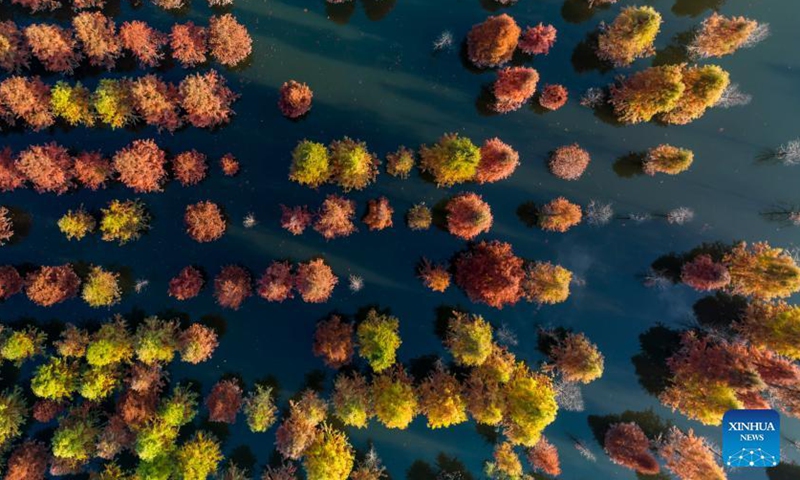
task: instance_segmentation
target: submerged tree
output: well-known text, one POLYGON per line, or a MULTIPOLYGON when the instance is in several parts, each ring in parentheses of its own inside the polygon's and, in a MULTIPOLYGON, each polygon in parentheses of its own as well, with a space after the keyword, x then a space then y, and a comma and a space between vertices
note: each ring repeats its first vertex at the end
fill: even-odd
POLYGON ((484 22, 474 25, 467 36, 467 53, 471 62, 478 67, 483 68, 499 66, 510 61, 517 46, 521 30, 512 17, 505 14, 488 17, 484 22))
POLYGON ((138 193, 161 192, 163 182, 167 179, 166 162, 166 153, 151 139, 135 140, 128 146, 118 151, 113 158, 113 166, 118 175, 121 182, 138 193))
POLYGON ((633 74, 610 87, 610 102, 613 106, 616 115, 621 122, 632 124, 649 121, 655 116, 673 110, 678 104, 686 88, 683 79, 683 68, 679 65, 667 65, 663 66, 651 67, 633 74))
POLYGON ((305 115, 312 107, 313 92, 307 84, 293 80, 289 80, 280 87, 278 106, 282 114, 288 118, 295 119, 305 115))
POLYGON ((314 335, 313 352, 315 356, 321 357, 327 366, 331 368, 337 369, 349 363, 354 355, 354 344, 353 340, 354 332, 354 328, 351 323, 342 321, 341 317, 333 314, 330 318, 319 323, 316 328, 314 335))
POLYGON ((727 477, 722 467, 717 464, 715 453, 703 437, 696 436, 691 428, 686 434, 676 427, 672 427, 665 438, 658 444, 658 454, 664 459, 667 469, 682 480, 726 480, 727 477))
POLYGON ((731 54, 740 48, 745 47, 757 31, 759 23, 754 20, 743 17, 726 17, 714 11, 711 16, 704 20, 688 48, 690 54, 698 58, 720 57, 731 54))
POLYGON ((226 66, 234 66, 244 61, 252 53, 252 40, 246 28, 231 14, 218 15, 210 16, 208 31, 208 43, 211 55, 220 63, 226 66))
POLYGON ((68 240, 74 239, 79 240, 91 233, 95 230, 97 223, 93 216, 82 207, 74 211, 70 210, 58 220, 57 225, 60 231, 65 235, 68 240))
POLYGON ((422 281, 424 286, 435 292, 445 292, 450 285, 451 281, 451 275, 446 265, 440 264, 432 264, 428 259, 423 258, 418 268, 418 276, 422 281))
POLYGON ((531 55, 547 55, 556 41, 557 31, 555 27, 551 25, 545 25, 541 22, 534 27, 527 27, 522 33, 518 43, 519 49, 525 53, 531 55))
POLYGON ((124 201, 112 200, 106 209, 101 209, 102 216, 99 227, 104 241, 118 241, 121 246, 130 241, 138 239, 149 227, 150 218, 145 208, 144 204, 137 200, 128 200, 124 201))
POLYGON ((436 144, 430 147, 422 146, 420 150, 420 168, 431 175, 439 187, 448 187, 474 179, 481 159, 480 149, 469 139, 453 133, 444 135, 436 144))
POLYGON ((311 303, 324 303, 329 299, 338 281, 338 277, 334 274, 330 266, 325 263, 323 259, 319 258, 298 264, 295 279, 295 286, 300 296, 304 302, 311 303))
POLYGON ((450 199, 445 206, 447 224, 447 228, 450 233, 458 237, 466 240, 470 240, 482 233, 488 232, 491 227, 493 220, 490 206, 479 195, 472 193, 462 193, 450 199))
POLYGON ((656 475, 660 470, 657 460, 649 451, 650 442, 641 428, 635 423, 619 423, 611 426, 604 436, 604 448, 613 462, 644 475, 656 475))
POLYGON ((379 313, 374 309, 367 311, 367 316, 358 326, 356 330, 358 345, 359 356, 366 360, 374 372, 380 372, 392 366, 396 360, 396 351, 402 343, 399 334, 399 320, 395 317, 379 313))
POLYGON ((517 110, 521 107, 534 95, 539 78, 538 72, 534 68, 520 67, 509 67, 498 71, 497 78, 494 83, 492 89, 496 101, 492 105, 492 109, 499 113, 505 113, 517 110))
POLYGON ((582 176, 591 161, 589 153, 577 144, 568 145, 559 147, 553 151, 548 162, 548 166, 551 173, 557 177, 566 180, 576 180, 582 176))
POLYGON ((405 429, 419 412, 419 403, 412 379, 399 363, 390 368, 374 376, 371 389, 372 393, 372 399, 376 418, 387 428, 405 429))
POLYGON ((666 144, 662 144, 648 150, 642 164, 644 173, 652 176, 658 173, 663 173, 671 175, 676 175, 689 169, 693 162, 694 156, 691 150, 681 148, 666 144))
POLYGON ((26 278, 26 294, 31 301, 40 306, 48 307, 73 297, 77 295, 80 287, 81 281, 70 264, 56 266, 42 266, 37 270, 28 274, 26 278))
POLYGON ((471 301, 485 303, 490 306, 498 308, 516 303, 521 295, 520 286, 524 276, 522 259, 515 255, 510 244, 497 241, 487 242, 483 241, 470 247, 467 251, 460 254, 455 261, 455 281, 465 292, 471 301))
POLYGON ((223 307, 238 310, 243 302, 252 295, 251 277, 248 271, 242 267, 235 265, 228 265, 223 268, 214 280, 214 295, 218 304, 223 307))
POLYGON ((642 58, 653 55, 655 51, 653 44, 658 33, 662 22, 662 17, 656 10, 649 6, 624 8, 614 21, 603 30, 598 37, 597 55, 602 60, 608 61, 617 67, 623 67, 629 65, 638 58, 642 58))
POLYGON ((521 294, 526 300, 540 304, 556 304, 564 302, 568 299, 570 292, 570 284, 573 278, 572 272, 560 266, 547 262, 534 262, 525 266, 525 275, 521 284, 521 294))

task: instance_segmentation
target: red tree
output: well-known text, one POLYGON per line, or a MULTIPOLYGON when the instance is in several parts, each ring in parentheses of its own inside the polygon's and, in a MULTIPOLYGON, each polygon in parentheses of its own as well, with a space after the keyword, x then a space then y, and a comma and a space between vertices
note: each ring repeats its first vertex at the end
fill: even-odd
POLYGON ((472 63, 481 68, 492 67, 504 64, 511 60, 513 53, 517 46, 521 30, 511 16, 504 14, 488 17, 485 21, 472 27, 467 38, 467 54, 472 63))
POLYGON ((125 421, 130 426, 135 429, 143 426, 154 417, 158 409, 159 393, 157 389, 140 390, 140 391, 130 389, 123 392, 119 397, 116 407, 117 412, 125 421))
POLYGON ((224 267, 214 280, 214 293, 217 303, 223 307, 238 310, 243 302, 252 294, 251 278, 249 272, 242 267, 234 265, 229 265, 224 267))
POLYGON ((41 81, 39 77, 26 77, 15 76, 4 79, 0 85, 0 103, 10 114, 12 119, 19 119, 23 121, 36 132, 54 124, 54 117, 50 109, 51 96, 49 87, 41 81))
POLYGON ((681 272, 681 281, 687 285, 699 291, 709 291, 721 289, 729 285, 731 280, 730 274, 727 268, 724 264, 715 262, 710 255, 705 254, 701 254, 683 265, 681 272))
POLYGON ((48 423, 54 419, 66 409, 64 403, 58 401, 47 399, 40 399, 33 405, 32 412, 32 416, 37 422, 44 423, 48 423))
POLYGON ((213 422, 219 422, 232 424, 236 422, 236 417, 242 405, 242 388, 233 380, 222 380, 214 386, 205 401, 205 404, 209 411, 209 420, 213 422))
POLYGON ((206 156, 195 150, 190 150, 179 154, 174 157, 172 161, 172 169, 175 177, 183 186, 195 185, 205 178, 207 170, 206 156))
POLYGON ((161 79, 155 75, 146 75, 131 82, 130 95, 134 107, 143 120, 149 125, 172 132, 181 127, 183 123, 180 113, 180 96, 176 86, 161 79))
POLYGON ((493 110, 499 113, 505 113, 519 109, 534 95, 539 78, 538 72, 535 69, 526 67, 509 67, 498 71, 496 80, 493 86, 493 93, 495 97, 495 101, 492 106, 493 110))
POLYGON ((33 54, 39 61, 45 69, 51 72, 71 74, 80 62, 81 56, 77 51, 77 42, 74 37, 72 30, 63 28, 57 25, 49 24, 33 24, 25 28, 25 36, 33 54))
POLYGON ((557 476, 561 474, 561 470, 558 452, 555 446, 548 441, 543 435, 535 446, 530 449, 527 456, 529 461, 534 469, 542 472, 548 475, 557 476))
POLYGON ((576 180, 580 178, 590 163, 590 157, 589 153, 577 144, 558 147, 551 155, 548 164, 551 173, 557 177, 566 180, 576 180))
POLYGON ((184 24, 176 24, 172 26, 170 37, 170 47, 172 51, 172 57, 179 61, 184 68, 189 68, 205 62, 207 58, 208 46, 208 31, 203 27, 197 26, 190 21, 184 24))
POLYGON ((94 151, 83 151, 76 156, 74 162, 74 174, 77 181, 83 186, 93 191, 97 190, 104 187, 106 182, 110 179, 113 172, 113 168, 109 159, 105 158, 100 152, 94 151))
POLYGON ((5 147, 0 152, 0 192, 7 192, 12 191, 23 186, 25 182, 25 176, 17 169, 12 151, 9 147, 5 147))
POLYGON ((519 164, 519 153, 507 144, 495 137, 485 141, 480 150, 480 160, 477 168, 475 180, 479 183, 492 183, 510 177, 513 173, 519 164))
POLYGON ((163 33, 150 27, 148 24, 142 21, 135 20, 122 24, 119 30, 119 34, 123 47, 131 52, 138 61, 140 66, 143 68, 158 66, 164 56, 163 49, 168 42, 168 37, 163 33))
POLYGON ((300 206, 288 207, 284 205, 280 205, 282 213, 281 218, 281 227, 288 231, 294 235, 300 235, 310 226, 313 221, 313 215, 306 206, 300 206))
POLYGON ((165 180, 167 175, 165 166, 166 162, 166 154, 152 139, 145 140, 135 140, 128 146, 117 152, 113 158, 113 164, 121 182, 135 191, 141 193, 162 191, 162 184, 165 180))
POLYGON ((76 36, 81 43, 85 54, 91 65, 106 68, 110 70, 114 67, 116 60, 122 53, 122 45, 118 37, 115 24, 113 20, 99 12, 82 12, 75 16, 72 22, 76 36))
POLYGON ((180 334, 179 339, 179 348, 182 360, 191 364, 197 364, 210 359, 214 351, 217 347, 219 343, 217 334, 210 328, 200 324, 194 323, 180 334))
POLYGON ((540 106, 550 110, 557 110, 567 103, 568 95, 567 89, 564 86, 557 84, 550 84, 545 86, 539 99, 540 106))
POLYGON ((26 294, 31 301, 38 305, 47 307, 71 298, 77 295, 81 283, 80 279, 70 264, 57 266, 44 266, 35 271, 28 274, 26 278, 26 294))
POLYGON ((44 480, 47 470, 49 456, 49 450, 43 443, 31 440, 27 440, 16 448, 9 458, 6 468, 5 480, 44 480))
POLYGON ((0 266, 0 300, 5 300, 21 291, 23 287, 23 281, 16 268, 10 265, 0 266))
POLYGON ((137 362, 130 367, 126 381, 130 389, 134 391, 143 393, 150 392, 161 392, 166 382, 166 373, 162 364, 155 364, 149 365, 137 362))
POLYGON ((48 192, 59 194, 65 193, 73 185, 74 161, 65 148, 52 142, 44 145, 34 145, 20 153, 15 166, 33 185, 36 191, 41 193, 48 192))
POLYGON ((318 213, 316 222, 314 224, 314 230, 321 234, 327 240, 348 236, 357 230, 353 222, 356 206, 355 201, 333 194, 326 197, 318 213))
POLYGON ((48 10, 54 10, 62 6, 60 0, 12 0, 11 3, 16 4, 29 9, 33 12, 48 10))
POLYGON ((519 41, 519 48, 524 52, 531 55, 543 54, 547 55, 556 41, 557 29, 551 25, 546 25, 540 23, 534 27, 527 27, 523 33, 519 41))
POLYGON ((212 56, 220 63, 227 66, 234 66, 247 58, 252 53, 252 40, 246 28, 231 14, 226 14, 218 16, 212 16, 209 21, 208 36, 208 43, 212 56))
POLYGON ((283 84, 280 90, 280 96, 278 104, 280 110, 284 116, 294 119, 306 114, 311 108, 312 104, 313 93, 307 84, 298 82, 294 80, 289 80, 283 84))
POLYGON ((604 448, 613 462, 645 475, 656 475, 660 470, 658 462, 649 450, 650 442, 638 424, 632 423, 619 423, 614 425, 605 433, 604 448))
POLYGON ((179 87, 182 108, 186 111, 187 120, 194 126, 200 128, 214 127, 228 122, 233 112, 231 105, 237 97, 226 85, 225 79, 218 74, 214 69, 203 74, 196 74, 188 76, 182 81, 179 87))
POLYGON ((11 212, 6 207, 0 206, 0 246, 4 245, 4 244, 12 239, 15 233, 14 228, 14 224, 13 220, 11 216, 11 212))
POLYGON ((461 253, 455 260, 455 281, 465 292, 472 302, 481 302, 497 308, 516 303, 521 297, 520 285, 524 277, 523 260, 515 255, 510 244, 497 241, 488 242, 484 241, 470 247, 467 251, 461 253))
POLYGON ((325 302, 329 299, 338 280, 330 267, 321 259, 315 259, 298 265, 296 277, 296 287, 303 301, 310 303, 321 303, 325 302))
POLYGON ((268 301, 275 302, 280 302, 293 297, 292 291, 295 281, 290 262, 281 262, 275 261, 267 268, 261 278, 258 280, 256 290, 258 295, 268 301))
POLYGON ((330 318, 319 323, 316 328, 314 336, 313 352, 315 356, 321 357, 326 365, 331 368, 337 369, 351 362, 354 352, 354 328, 352 323, 343 321, 338 315, 332 315, 330 318))
POLYGON ((368 225, 369 230, 373 230, 377 231, 392 227, 393 223, 392 219, 392 215, 394 211, 386 197, 379 197, 381 198, 370 200, 368 203, 368 210, 363 220, 366 225, 368 225))
POLYGON ((451 281, 451 275, 445 265, 433 265, 428 259, 423 258, 418 269, 418 276, 426 287, 436 292, 443 292, 449 288, 451 281))
POLYGON ((0 23, 0 40, 3 44, 3 48, 0 48, 0 67, 10 73, 19 73, 21 70, 29 68, 30 54, 30 50, 22 32, 13 21, 7 20, 0 23))
POLYGON ((180 271, 177 276, 173 277, 169 283, 168 295, 180 300, 185 300, 193 298, 198 295, 204 284, 204 278, 201 271, 191 266, 187 266, 180 271))
POLYGON ((449 200, 445 208, 447 221, 447 228, 450 233, 458 237, 466 240, 470 240, 482 233, 488 232, 491 227, 493 220, 491 209, 488 203, 484 202, 480 196, 474 193, 462 193, 449 200))
POLYGON ((233 155, 228 153, 221 157, 220 162, 220 167, 224 175, 229 177, 234 176, 239 172, 240 167, 239 163, 233 155))
POLYGON ((213 202, 207 201, 200 202, 187 206, 184 217, 184 222, 188 235, 197 242, 205 243, 217 240, 225 233, 227 227, 225 218, 219 206, 213 202))

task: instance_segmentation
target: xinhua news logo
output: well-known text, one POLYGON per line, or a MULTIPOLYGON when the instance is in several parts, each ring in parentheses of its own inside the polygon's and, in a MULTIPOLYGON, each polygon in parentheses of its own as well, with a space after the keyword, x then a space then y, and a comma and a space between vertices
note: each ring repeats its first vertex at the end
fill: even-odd
POLYGON ((730 410, 723 416, 723 459, 726 467, 770 467, 778 465, 780 461, 780 416, 775 410, 730 410))

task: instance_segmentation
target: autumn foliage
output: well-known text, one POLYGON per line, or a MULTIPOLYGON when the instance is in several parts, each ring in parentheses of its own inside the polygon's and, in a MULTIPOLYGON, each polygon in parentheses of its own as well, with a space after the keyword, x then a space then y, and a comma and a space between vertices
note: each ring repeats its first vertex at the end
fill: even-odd
POLYGON ((196 297, 204 285, 204 278, 202 273, 196 267, 188 266, 181 270, 178 274, 170 280, 168 292, 170 296, 180 300, 187 300, 196 297))
POLYGON ((46 70, 51 72, 71 74, 78 64, 82 56, 77 52, 77 43, 71 29, 66 29, 54 24, 34 24, 25 28, 25 36, 33 56, 38 60, 46 70))
POLYGON ((264 299, 271 302, 281 302, 294 296, 292 292, 295 282, 291 264, 287 262, 274 261, 264 272, 257 282, 256 291, 259 296, 264 299))
POLYGON ((572 280, 572 272, 560 266, 547 262, 533 262, 525 266, 525 276, 521 285, 521 292, 525 299, 529 301, 541 304, 556 304, 564 302, 568 299, 570 292, 570 284, 572 280))
POLYGON ((52 142, 44 145, 34 145, 20 153, 16 161, 15 168, 29 180, 36 191, 41 193, 50 192, 58 194, 65 193, 73 184, 72 178, 74 161, 68 151, 64 147, 52 142))
POLYGON ((540 208, 538 216, 538 221, 539 225, 543 230, 563 233, 581 222, 582 216, 582 212, 580 206, 569 201, 563 197, 558 197, 540 208))
POLYGON ((0 300, 5 300, 21 291, 24 285, 23 280, 16 268, 9 265, 0 266, 0 300))
POLYGON ((473 302, 485 303, 490 306, 498 308, 516 303, 520 298, 520 286, 524 275, 523 260, 515 255, 510 244, 497 241, 488 242, 484 241, 470 247, 467 251, 461 253, 455 260, 455 281, 473 302))
POLYGON ((519 164, 519 153, 509 145, 495 137, 486 140, 480 149, 480 159, 476 170, 475 179, 478 183, 492 183, 510 177, 516 169, 519 164))
POLYGON ((31 440, 29 440, 16 447, 9 458, 6 467, 5 480, 41 480, 45 478, 47 471, 49 452, 43 443, 31 440))
POLYGON ((582 176, 590 162, 590 157, 589 153, 577 144, 558 147, 551 155, 548 164, 551 173, 557 177, 566 180, 576 180, 582 176))
POLYGON ((300 117, 307 113, 311 109, 312 103, 313 93, 307 84, 298 82, 294 80, 289 80, 282 85, 280 89, 280 96, 278 104, 280 110, 283 115, 292 119, 300 117))
POLYGON ((775 248, 764 242, 752 244, 749 248, 746 243, 737 244, 723 259, 723 263, 727 266, 731 279, 731 287, 734 293, 766 300, 770 299, 787 297, 800 290, 800 269, 789 253, 780 248, 775 248))
POLYGON ((628 66, 637 58, 643 58, 654 54, 655 50, 653 44, 658 33, 662 22, 661 16, 653 7, 646 6, 644 7, 630 7, 624 8, 614 21, 601 32, 598 38, 597 56, 601 59, 607 61, 618 67, 628 66))
POLYGON ((214 386, 206 399, 205 404, 209 412, 209 420, 213 422, 217 422, 233 424, 240 409, 243 401, 242 396, 242 388, 233 380, 223 380, 214 385, 214 386))
POLYGON ((229 265, 224 267, 214 280, 214 293, 217 303, 223 307, 238 310, 243 302, 252 294, 251 277, 247 270, 239 266, 233 265, 229 265))
POLYGON ((605 435, 604 448, 613 462, 642 474, 651 475, 659 473, 660 468, 656 459, 649 450, 650 442, 640 427, 636 424, 631 422, 612 425, 605 435))
POLYGON ((368 209, 363 221, 368 226, 369 230, 377 231, 392 227, 393 223, 392 219, 392 215, 394 211, 386 197, 379 197, 381 198, 370 200, 368 203, 368 209))
POLYGON ((604 369, 604 357, 597 347, 583 334, 569 333, 556 345, 552 349, 550 353, 556 368, 565 380, 571 382, 589 383, 601 377, 604 369))
POLYGON ((135 20, 134 21, 126 22, 121 25, 119 31, 119 36, 123 47, 127 50, 131 52, 138 61, 140 66, 144 68, 158 66, 164 56, 163 48, 168 42, 168 36, 153 28, 143 21, 135 20))
POLYGON ((310 303, 323 303, 329 299, 338 280, 330 267, 321 259, 315 259, 304 263, 300 263, 297 267, 297 272, 295 278, 296 288, 303 301, 310 303))
POLYGON ((679 65, 664 65, 650 68, 637 72, 623 80, 619 84, 610 86, 610 102, 613 106, 616 116, 621 122, 632 124, 649 121, 656 115, 668 112, 677 106, 679 100, 686 88, 683 82, 683 68, 679 65))
POLYGON ((759 25, 756 21, 743 17, 726 17, 714 11, 711 16, 705 19, 689 47, 689 51, 695 55, 702 58, 715 57, 721 57, 732 53, 745 45, 759 25))
POLYGON ((484 22, 474 25, 467 36, 467 44, 468 56, 471 62, 478 67, 483 68, 499 66, 510 61, 514 51, 517 47, 521 30, 512 17, 506 14, 488 17, 484 22))
POLYGON ((474 179, 481 159, 480 149, 468 138, 452 133, 443 135, 437 143, 431 147, 425 146, 420 147, 420 169, 430 174, 439 187, 447 187, 474 179))
POLYGON ((180 354, 183 361, 192 364, 200 363, 209 359, 218 345, 218 335, 210 328, 200 324, 194 323, 188 328, 181 332, 178 338, 178 342, 180 354))
POLYGON ((111 71, 117 59, 122 53, 122 44, 118 37, 116 26, 113 20, 99 12, 82 12, 75 16, 72 21, 76 36, 81 43, 83 50, 91 65, 105 68, 111 71))
POLYGON ((551 25, 545 25, 540 22, 536 27, 527 27, 522 34, 519 40, 518 45, 520 50, 530 55, 536 55, 540 54, 547 55, 556 41, 557 31, 555 27, 551 25))
POLYGON ((208 46, 208 30, 204 27, 198 26, 190 21, 183 24, 177 24, 173 25, 170 33, 169 40, 173 58, 179 61, 184 68, 189 68, 203 63, 207 60, 208 46))
POLYGON ((281 227, 294 235, 301 235, 312 223, 314 219, 313 215, 306 206, 300 206, 288 207, 284 205, 281 205, 281 227))
POLYGON ((128 146, 117 152, 113 158, 113 166, 118 175, 121 182, 138 193, 144 193, 161 191, 163 183, 167 178, 166 165, 166 154, 152 139, 146 140, 135 140, 128 146))
POLYGON ((528 450, 527 458, 536 471, 540 471, 548 475, 557 476, 561 474, 561 470, 558 452, 555 446, 548 441, 543 435, 536 444, 528 450))
POLYGON ((326 197, 321 206, 314 224, 313 228, 327 240, 348 236, 357 230, 353 222, 355 214, 355 201, 347 199, 343 197, 332 194, 326 197))
POLYGON ((651 176, 657 173, 663 173, 671 175, 675 175, 684 172, 692 165, 694 158, 693 152, 687 149, 679 148, 667 144, 663 144, 648 150, 642 165, 644 173, 651 176))
POLYGON ((220 63, 226 66, 234 66, 240 63, 249 56, 252 51, 252 40, 246 28, 231 14, 224 14, 219 16, 212 16, 209 21, 208 34, 208 43, 211 55, 220 63))
POLYGON ((184 222, 188 235, 197 242, 205 243, 217 240, 222 237, 227 228, 226 221, 220 207, 215 203, 208 201, 203 201, 187 206, 184 216, 184 222))
POLYGON ((166 82, 154 75, 148 75, 137 79, 130 84, 130 95, 133 106, 146 124, 172 132, 183 125, 179 104, 180 100, 177 86, 166 82))
POLYGON ((213 69, 203 74, 195 74, 187 76, 179 85, 179 91, 181 98, 181 105, 186 113, 186 119, 194 126, 200 128, 207 128, 219 126, 228 122, 233 112, 231 105, 236 99, 237 95, 227 87, 225 79, 213 69))
POLYGON ((422 281, 424 286, 435 292, 444 292, 450 286, 451 280, 451 275, 446 265, 437 265, 433 264, 427 259, 423 258, 418 270, 418 276, 422 281))
POLYGON ((535 69, 526 67, 509 67, 498 71, 496 80, 493 86, 493 93, 495 98, 495 102, 492 106, 493 110, 499 113, 505 113, 519 109, 534 95, 539 78, 538 72, 535 69))
POLYGON ((28 77, 13 76, 7 78, 0 83, 0 102, 12 120, 21 120, 34 131, 38 131, 53 125, 55 120, 50 110, 51 96, 48 86, 43 83, 38 76, 28 77))
POLYGON ((26 278, 26 293, 29 299, 36 304, 42 306, 51 306, 73 297, 77 295, 80 287, 81 281, 70 264, 56 266, 42 266, 37 270, 28 274, 26 278))
POLYGON ((319 323, 316 328, 314 335, 313 351, 314 355, 322 358, 326 365, 331 368, 337 369, 349 363, 354 355, 354 328, 352 323, 342 321, 341 317, 333 314, 330 318, 319 323))
POLYGON ((5 207, 0 207, 0 245, 4 245, 13 238, 15 232, 14 229, 14 224, 13 220, 11 216, 11 212, 5 207))
POLYGON ((0 152, 0 192, 7 192, 12 191, 23 186, 26 180, 23 174, 17 169, 12 151, 9 147, 5 147, 0 152))
POLYGON ((684 264, 681 270, 681 281, 685 284, 699 291, 711 291, 721 289, 726 287, 730 284, 731 278, 729 271, 725 265, 714 261, 710 255, 706 254, 700 254, 690 261, 684 264))
POLYGON ((207 170, 206 156, 194 149, 189 151, 181 152, 172 159, 172 170, 175 177, 182 185, 187 186, 197 184, 205 178, 207 170))
POLYGON ((488 232, 491 227, 493 220, 490 206, 479 195, 472 193, 462 193, 449 200, 445 208, 446 212, 447 228, 450 233, 458 237, 466 240, 470 240, 482 233, 488 232))
POLYGON ((693 430, 689 429, 687 433, 684 433, 676 427, 672 427, 658 448, 659 455, 664 459, 667 469, 682 480, 726 480, 727 476, 722 467, 717 464, 715 452, 705 439, 694 434, 693 430))
POLYGON ((563 85, 557 84, 547 84, 543 89, 539 98, 539 104, 543 107, 549 110, 557 110, 566 104, 568 97, 568 91, 563 85))
POLYGON ((18 73, 23 69, 28 68, 30 63, 30 49, 22 32, 13 21, 7 20, 0 23, 0 44, 2 44, 2 48, 0 48, 0 68, 9 73, 18 73))
POLYGON ((92 151, 82 151, 75 157, 73 166, 75 178, 79 184, 93 191, 101 189, 111 177, 113 170, 110 160, 104 157, 100 152, 92 151))

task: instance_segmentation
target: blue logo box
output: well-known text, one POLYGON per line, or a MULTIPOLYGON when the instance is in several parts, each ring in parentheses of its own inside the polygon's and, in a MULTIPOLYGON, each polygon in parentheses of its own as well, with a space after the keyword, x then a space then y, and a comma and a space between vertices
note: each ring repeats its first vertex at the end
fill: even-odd
POLYGON ((723 416, 723 462, 726 467, 758 467, 762 468, 776 466, 780 461, 780 416, 775 410, 730 410, 723 416))

